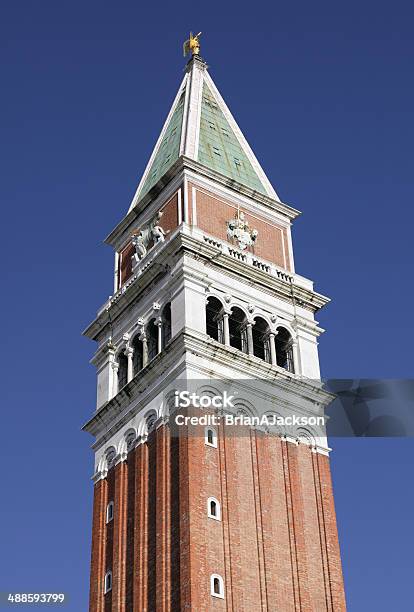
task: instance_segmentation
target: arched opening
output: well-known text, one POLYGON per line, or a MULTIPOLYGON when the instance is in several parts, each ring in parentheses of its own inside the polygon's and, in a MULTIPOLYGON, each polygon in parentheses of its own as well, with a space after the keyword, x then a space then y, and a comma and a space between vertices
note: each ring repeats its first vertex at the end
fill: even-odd
POLYGON ((246 353, 248 352, 247 347, 247 332, 245 324, 246 322, 246 316, 244 312, 238 307, 234 307, 231 312, 229 319, 229 325, 230 345, 235 348, 241 350, 246 353))
POLYGON ((132 344, 133 352, 133 372, 135 376, 143 367, 143 346, 142 342, 139 337, 138 332, 133 339, 132 344))
POLYGON ((122 351, 118 356, 118 390, 120 390, 127 384, 128 362, 126 355, 122 351))
POLYGON ((148 359, 151 360, 158 354, 158 327, 156 323, 156 319, 154 318, 149 321, 147 327, 147 331, 148 353, 148 359))
POLYGON ((222 577, 216 574, 212 574, 210 579, 211 593, 211 595, 217 597, 224 598, 224 583, 222 577))
POLYGON ((277 334, 275 339, 276 349, 276 357, 277 365, 285 369, 290 372, 294 373, 293 352, 293 341, 291 335, 286 328, 281 327, 277 329, 277 334))
POLYGON ((150 414, 145 417, 145 421, 146 429, 147 434, 154 430, 155 424, 157 420, 157 416, 156 412, 151 412, 150 414))
POLYGON ((223 342, 222 316, 220 316, 223 306, 219 299, 212 296, 208 298, 206 305, 206 333, 212 338, 220 342, 223 342))
POLYGON ((125 438, 126 447, 128 454, 135 446, 136 438, 136 434, 135 430, 131 430, 126 433, 125 438))
POLYGON ((110 501, 107 506, 106 513, 106 523, 108 523, 112 521, 114 517, 114 502, 112 501, 110 501))
POLYGON ((220 504, 217 499, 213 498, 215 497, 210 497, 208 500, 207 507, 207 511, 208 517, 219 521, 221 520, 221 513, 220 504))
POLYGON ((106 457, 107 469, 110 470, 115 464, 116 455, 116 451, 114 447, 110 447, 106 452, 106 457))
POLYGON ((216 448, 217 446, 217 434, 216 430, 212 427, 207 426, 205 429, 205 444, 216 448))
POLYGON ((105 594, 112 590, 112 573, 113 572, 109 571, 105 574, 104 583, 104 592, 105 594))
POLYGON ((162 314, 162 349, 164 349, 171 339, 171 303, 167 303, 164 308, 162 314))
POLYGON ((265 319, 260 317, 256 317, 252 328, 253 344, 253 354, 263 360, 270 363, 271 359, 270 357, 269 336, 270 329, 268 324, 265 319))

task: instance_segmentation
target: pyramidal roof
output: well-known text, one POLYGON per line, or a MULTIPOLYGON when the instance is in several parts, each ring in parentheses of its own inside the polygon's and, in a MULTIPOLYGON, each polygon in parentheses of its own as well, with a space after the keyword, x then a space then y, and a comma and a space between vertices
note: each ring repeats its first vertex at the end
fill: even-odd
POLYGON ((139 202, 177 160, 181 155, 189 158, 264 195, 279 200, 277 195, 210 76, 205 62, 196 54, 187 65, 187 70, 155 146, 132 202, 129 210, 135 207, 139 202))

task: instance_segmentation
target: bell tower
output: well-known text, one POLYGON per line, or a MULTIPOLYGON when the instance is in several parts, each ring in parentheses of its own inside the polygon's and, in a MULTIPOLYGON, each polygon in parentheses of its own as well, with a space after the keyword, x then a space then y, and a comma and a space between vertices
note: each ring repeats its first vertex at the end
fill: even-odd
POLYGON ((193 53, 171 108, 128 211, 106 240, 115 252, 114 290, 84 333, 98 344, 92 361, 97 369, 97 403, 95 412, 83 428, 94 437, 94 495, 89 612, 177 612, 181 610, 243 612, 340 612, 346 609, 326 436, 321 420, 332 397, 321 388, 317 342, 321 331, 314 314, 330 300, 314 290, 313 282, 295 272, 290 226, 299 212, 279 199, 214 83, 199 52, 199 36, 190 36, 185 49, 193 53), (190 388, 197 396, 211 399, 199 408, 194 397, 177 422, 177 388, 190 388), (227 407, 211 401, 224 396, 224 390, 232 397, 227 407), (189 414, 210 417, 207 422, 184 420, 189 414), (292 428, 286 422, 300 416, 300 425, 292 428))

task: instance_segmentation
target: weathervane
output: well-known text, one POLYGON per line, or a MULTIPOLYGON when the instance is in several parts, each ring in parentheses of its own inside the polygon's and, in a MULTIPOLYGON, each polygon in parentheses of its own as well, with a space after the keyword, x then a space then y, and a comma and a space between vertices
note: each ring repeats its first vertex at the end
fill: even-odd
POLYGON ((199 55, 200 51, 199 37, 201 36, 202 32, 199 32, 197 35, 193 36, 192 32, 190 32, 190 36, 188 40, 184 43, 183 47, 183 51, 184 57, 190 53, 191 52, 193 56, 195 55, 199 55))

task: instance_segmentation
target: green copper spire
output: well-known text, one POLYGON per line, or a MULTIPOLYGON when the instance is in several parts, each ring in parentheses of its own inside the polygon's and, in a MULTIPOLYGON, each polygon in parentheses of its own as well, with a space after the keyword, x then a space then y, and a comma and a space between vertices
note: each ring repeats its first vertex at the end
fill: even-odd
POLYGON ((208 73, 207 66, 203 59, 195 53, 187 65, 186 72, 168 116, 131 204, 130 210, 150 191, 177 160, 181 156, 191 159, 203 166, 258 193, 266 195, 278 201, 277 195, 208 73))
POLYGON ((261 193, 266 194, 266 190, 249 160, 219 105, 206 83, 204 83, 202 96, 200 130, 198 156, 198 161, 202 164, 261 193))
POLYGON ((162 176, 173 164, 179 158, 180 142, 183 116, 184 100, 185 91, 183 91, 176 107, 167 126, 163 137, 148 172, 145 180, 139 193, 139 197, 143 197, 157 182, 162 176))

